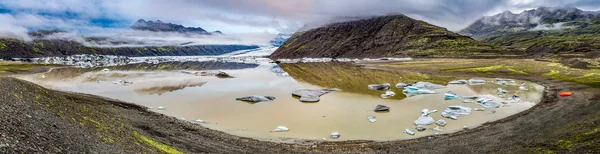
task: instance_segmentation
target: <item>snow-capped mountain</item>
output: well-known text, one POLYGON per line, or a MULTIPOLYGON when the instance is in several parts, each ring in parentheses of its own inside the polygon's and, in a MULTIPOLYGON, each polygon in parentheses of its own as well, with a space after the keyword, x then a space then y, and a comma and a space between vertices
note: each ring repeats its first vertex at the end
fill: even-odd
POLYGON ((491 16, 486 16, 481 18, 460 32, 462 34, 476 37, 485 36, 496 33, 501 32, 533 31, 538 30, 553 30, 585 27, 590 24, 600 23, 600 12, 594 11, 584 11, 574 7, 567 6, 565 7, 540 7, 536 9, 527 10, 517 14, 507 11, 491 16))
POLYGON ((277 35, 274 39, 270 41, 271 45, 277 47, 281 46, 286 41, 293 35, 291 34, 285 34, 281 33, 277 35))

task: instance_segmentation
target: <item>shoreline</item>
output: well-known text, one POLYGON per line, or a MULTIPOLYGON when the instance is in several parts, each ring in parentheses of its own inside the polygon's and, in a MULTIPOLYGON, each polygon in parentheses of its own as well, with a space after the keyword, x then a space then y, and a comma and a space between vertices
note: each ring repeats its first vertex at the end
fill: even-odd
MULTIPOLYGON (((503 135, 497 136, 498 129, 490 130, 494 127, 511 131, 512 127, 523 126, 518 124, 525 120, 532 118, 541 112, 559 104, 566 102, 556 97, 559 90, 558 85, 565 85, 579 87, 584 90, 599 91, 587 86, 581 88, 580 84, 554 80, 548 80, 549 77, 527 76, 503 74, 502 77, 524 80, 535 82, 545 87, 544 96, 541 101, 534 106, 527 110, 492 122, 485 123, 478 127, 472 129, 460 131, 448 134, 434 135, 434 139, 427 139, 431 136, 405 140, 381 141, 359 140, 318 142, 301 140, 297 143, 285 143, 266 141, 232 135, 227 133, 207 128, 187 121, 183 122, 173 117, 150 111, 147 107, 108 98, 86 94, 56 91, 55 92, 62 93, 79 97, 88 97, 99 98, 115 106, 125 110, 136 111, 145 116, 154 117, 151 119, 161 119, 162 123, 169 123, 168 126, 148 125, 150 126, 164 129, 168 128, 169 134, 179 134, 181 135, 163 137, 159 136, 151 136, 159 138, 156 140, 171 146, 177 149, 193 153, 200 152, 232 152, 236 151, 241 152, 275 152, 275 151, 287 153, 314 153, 325 152, 329 153, 348 152, 402 152, 416 152, 412 149, 418 149, 429 144, 435 144, 434 141, 438 144, 447 144, 442 147, 454 147, 462 145, 460 144, 456 145, 457 141, 468 143, 478 143, 473 140, 485 140, 485 138, 468 138, 471 136, 481 136, 481 134, 490 134, 499 138, 503 135), (204 138, 212 141, 204 144, 175 142, 182 139, 187 140, 196 140, 204 138), (515 125, 509 127, 500 125, 515 125), (172 131, 169 129, 179 129, 179 130, 172 131), (447 143, 455 143, 451 146, 447 143), (236 148, 225 148, 227 147, 238 147, 236 148), (186 129, 181 130, 183 126, 186 129), (182 134, 188 134, 188 136, 182 134)), ((426 148, 421 150, 433 152, 495 152, 501 145, 487 147, 481 147, 477 150, 461 149, 457 151, 454 149, 430 149, 426 148)), ((380 63, 355 63, 355 65, 364 67, 368 69, 381 69, 395 71, 419 71, 393 68, 379 66, 380 63)), ((446 73, 420 70, 419 72, 460 76, 472 76, 475 74, 463 73, 446 73)), ((598 96, 591 95, 584 98, 578 98, 581 100, 586 100, 594 101, 598 96)), ((518 146, 520 141, 508 141, 509 145, 518 146)), ((479 74, 475 76, 488 77, 492 75, 479 74)), ((501 143, 508 144, 499 140, 491 143, 501 143)), ((566 124, 574 122, 563 122, 566 124)), ((576 94, 580 92, 574 91, 576 94)), ((529 127, 534 129, 537 127, 529 127)), ((142 123, 148 123, 148 121, 142 123)))

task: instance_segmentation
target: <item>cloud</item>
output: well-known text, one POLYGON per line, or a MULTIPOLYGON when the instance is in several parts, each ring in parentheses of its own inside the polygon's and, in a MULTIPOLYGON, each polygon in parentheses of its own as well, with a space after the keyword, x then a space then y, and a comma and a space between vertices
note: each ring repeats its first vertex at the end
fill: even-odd
POLYGON ((0 18, 9 18, 9 22, 0 23, 2 35, 17 37, 24 29, 57 28, 79 31, 81 33, 93 33, 92 30, 106 28, 106 25, 99 24, 93 21, 100 21, 109 20, 114 21, 112 28, 126 28, 138 19, 157 20, 190 26, 201 27, 210 31, 220 30, 227 34, 238 33, 276 33, 280 32, 291 33, 306 25, 322 25, 342 17, 362 17, 400 13, 444 27, 454 31, 460 30, 484 15, 491 15, 508 10, 516 13, 541 6, 554 6, 571 5, 587 10, 600 10, 600 1, 594 0, 423 0, 419 1, 409 0, 125 0, 23 0, 2 0, 0 4, 0 12, 8 9, 8 13, 1 14, 0 18))

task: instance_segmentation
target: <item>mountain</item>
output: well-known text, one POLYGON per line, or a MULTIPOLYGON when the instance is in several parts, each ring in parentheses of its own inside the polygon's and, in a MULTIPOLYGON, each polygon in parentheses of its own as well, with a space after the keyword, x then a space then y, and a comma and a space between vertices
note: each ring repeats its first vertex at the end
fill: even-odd
POLYGON ((567 54, 582 55, 587 53, 600 51, 600 12, 594 11, 584 11, 577 8, 568 7, 542 7, 531 10, 527 10, 518 14, 514 14, 508 11, 493 16, 483 17, 464 29, 459 33, 472 36, 479 40, 493 45, 504 46, 509 46, 521 49, 532 55, 559 54, 567 54))
POLYGON ((599 22, 600 12, 592 11, 584 11, 574 7, 567 6, 565 7, 540 7, 536 9, 523 11, 522 13, 517 14, 507 11, 491 16, 486 16, 481 18, 466 28, 460 31, 459 33, 475 37, 484 37, 489 35, 510 32, 535 31, 544 30, 555 30, 568 29, 583 28, 588 26, 591 24, 596 24, 599 22))
POLYGON ((184 27, 183 25, 179 25, 170 23, 165 23, 159 20, 155 21, 146 21, 142 19, 140 19, 129 28, 136 30, 141 30, 157 32, 175 32, 189 34, 196 34, 209 35, 219 33, 217 34, 222 34, 222 32, 221 31, 209 32, 199 27, 184 27))
POLYGON ((202 45, 180 46, 157 46, 135 47, 104 48, 100 47, 93 47, 85 46, 77 42, 64 40, 51 40, 43 39, 41 40, 25 41, 14 39, 4 38, 0 38, 0 59, 23 58, 49 57, 54 56, 62 56, 82 54, 91 54, 110 55, 129 56, 133 57, 144 56, 188 56, 211 55, 219 55, 241 50, 246 50, 259 48, 259 46, 253 45, 202 45))
POLYGON ((274 39, 270 41, 270 44, 275 47, 279 47, 293 35, 291 34, 285 34, 281 33, 277 35, 274 39))
POLYGON ((404 57, 456 57, 510 54, 503 49, 483 43, 466 36, 451 32, 444 28, 432 25, 423 21, 412 19, 404 15, 389 15, 357 20, 335 23, 321 27, 299 32, 297 32, 272 54, 270 58, 295 58, 310 57, 317 58, 321 57, 348 58, 355 58, 404 57))

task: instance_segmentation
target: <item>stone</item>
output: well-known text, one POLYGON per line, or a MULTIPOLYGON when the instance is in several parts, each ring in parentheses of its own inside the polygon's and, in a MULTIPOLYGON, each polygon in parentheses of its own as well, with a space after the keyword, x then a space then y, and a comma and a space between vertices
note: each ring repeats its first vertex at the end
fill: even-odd
POLYGON ((472 111, 472 109, 468 107, 458 106, 448 106, 442 113, 442 117, 453 119, 455 119, 455 120, 462 116, 469 115, 472 111))
POLYGON ((474 108, 475 111, 485 111, 485 108, 474 108))
POLYGON ((232 78, 234 77, 224 72, 220 72, 215 75, 215 76, 219 78, 232 78))
POLYGON ((445 127, 443 126, 447 125, 447 122, 445 120, 441 119, 439 120, 435 123, 439 126, 445 127))
POLYGON ((404 131, 404 133, 411 135, 415 135, 415 132, 412 130, 408 128, 407 127, 404 131))
POLYGON ((398 83, 397 85, 396 83, 396 88, 404 88, 410 85, 406 84, 407 83, 398 83))
POLYGON ((275 99, 275 97, 273 96, 267 96, 251 95, 253 96, 249 96, 237 98, 235 99, 241 101, 254 102, 258 102, 271 101, 275 99))
POLYGON ((376 122, 376 117, 374 116, 367 116, 368 121, 372 123, 376 122))
POLYGON ((427 128, 421 125, 418 125, 418 127, 417 125, 415 129, 418 131, 425 131, 426 129, 427 128))
POLYGON ((333 88, 329 89, 304 89, 293 91, 292 94, 294 96, 300 97, 300 101, 303 102, 317 102, 320 100, 320 96, 335 91, 339 91, 339 89, 333 88))
POLYGON ((279 126, 277 127, 273 130, 270 132, 285 132, 289 131, 289 128, 288 128, 284 126, 279 126))
POLYGON ((339 132, 333 132, 330 134, 330 138, 333 139, 338 139, 340 136, 339 132))
POLYGON ((434 123, 435 122, 433 118, 429 116, 421 116, 416 120, 415 119, 414 124, 417 125, 430 125, 434 123))
POLYGON ((388 106, 382 105, 377 105, 374 111, 378 112, 383 111, 389 111, 390 108, 388 106))
POLYGON ((389 90, 391 87, 392 86, 388 83, 384 83, 386 84, 372 84, 368 85, 368 88, 372 90, 389 90))

